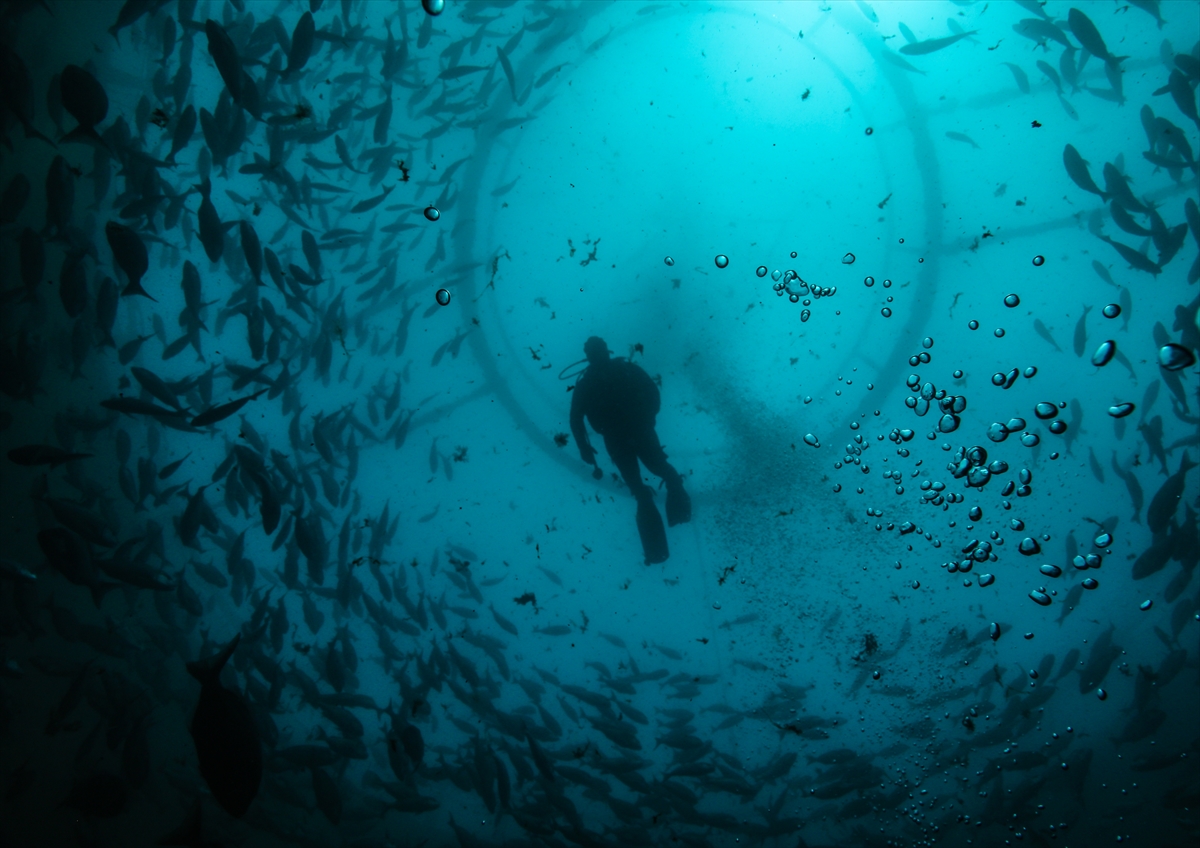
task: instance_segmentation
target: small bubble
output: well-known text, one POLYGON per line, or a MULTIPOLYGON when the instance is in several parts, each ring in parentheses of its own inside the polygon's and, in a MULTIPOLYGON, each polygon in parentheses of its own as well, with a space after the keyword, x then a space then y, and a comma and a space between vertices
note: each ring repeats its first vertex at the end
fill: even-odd
POLYGON ((438 304, 444 306, 448 305, 451 299, 450 293, 447 289, 444 288, 437 290, 435 297, 438 304))
POLYGON ((979 322, 973 319, 968 322, 969 329, 973 331, 979 329, 979 322))
POLYGON ((914 590, 915 590, 920 588, 920 582, 917 580, 913 580, 911 585, 914 590))
POLYGON ((1147 599, 1138 606, 1141 611, 1147 611, 1151 609, 1153 605, 1153 600, 1147 599))
POLYGON ((802 323, 806 322, 810 319, 811 314, 810 310, 804 309, 801 313, 801 319, 802 323))
POLYGON ((1110 303, 1103 308, 1102 313, 1106 318, 1114 319, 1120 315, 1122 311, 1120 305, 1115 303, 1110 303))
POLYGON ((873 129, 872 127, 868 127, 865 130, 865 134, 870 137, 873 133, 873 129))
POLYGON ((1040 437, 1035 433, 1026 432, 1021 436, 1020 441, 1023 446, 1029 448, 1037 446, 1040 442, 1040 437))
POLYGON ((431 16, 435 16, 439 15, 443 12, 445 5, 445 0, 422 0, 422 6, 426 13, 431 16))
POLYGON ((668 255, 664 257, 664 263, 668 266, 672 266, 676 263, 672 256, 668 255))
POLYGON ((797 303, 800 299, 800 295, 796 293, 792 293, 788 296, 791 303, 797 303))
POLYGON ((790 254, 790 258, 794 258, 793 259, 797 258, 797 254, 798 255, 796 251, 791 251, 790 254))
POLYGON ((847 252, 842 259, 842 264, 853 264, 856 258, 853 253, 847 252))
POLYGON ((953 373, 953 377, 956 379, 961 379, 965 373, 960 369, 956 369, 953 373))
POLYGON ((718 601, 714 601, 711 607, 715 610, 720 610, 722 607, 721 603, 718 601))
POLYGON ((1004 299, 1004 304, 1010 308, 1014 308, 1020 304, 1020 299, 1018 295, 1014 293, 1007 295, 1004 299))
POLYGON ((718 254, 714 260, 717 267, 722 269, 728 267, 729 260, 727 256, 723 254, 718 254))
POLYGON ((756 275, 760 278, 765 277, 768 272, 768 268, 764 265, 760 265, 756 270, 756 275))
POLYGON ((884 288, 890 288, 893 282, 889 279, 885 279, 882 284, 884 288))
POLYGON ((804 442, 810 446, 815 447, 819 447, 819 441, 817 437, 813 434, 809 433, 804 436, 804 442))
POLYGON ((901 238, 897 239, 900 244, 904 244, 905 240, 902 236, 901 238))
POLYGON ((783 274, 782 270, 776 269, 771 274, 772 280, 778 282, 781 278, 783 274))
POLYGON ((934 340, 930 337, 925 337, 922 342, 922 345, 926 350, 931 349, 934 345, 934 340))
POLYGON ((890 318, 892 314, 892 310, 887 307, 881 308, 881 315, 885 318, 890 318))
POLYGON ((1029 366, 1023 371, 1025 378, 1030 378, 1034 377, 1037 373, 1037 368, 1034 366, 1029 366))
POLYGON ((1135 409, 1135 404, 1129 402, 1125 402, 1109 407, 1108 414, 1114 418, 1123 418, 1131 414, 1135 409))
POLYGON ((1097 689, 1096 694, 1099 700, 1103 701, 1107 699, 1107 692, 1102 688, 1097 689))
POLYGON ((866 276, 864 279, 864 285, 867 287, 872 287, 875 282, 874 278, 871 276, 866 276))
POLYGON ((996 328, 994 331, 994 336, 997 338, 1003 338, 1005 335, 1005 330, 1002 328, 996 328))
POLYGON ((1043 255, 1036 255, 1032 261, 1033 265, 1039 267, 1043 265, 1045 260, 1043 255))
POLYGON ((424 209, 424 216, 431 222, 439 220, 441 213, 435 206, 431 205, 424 209))

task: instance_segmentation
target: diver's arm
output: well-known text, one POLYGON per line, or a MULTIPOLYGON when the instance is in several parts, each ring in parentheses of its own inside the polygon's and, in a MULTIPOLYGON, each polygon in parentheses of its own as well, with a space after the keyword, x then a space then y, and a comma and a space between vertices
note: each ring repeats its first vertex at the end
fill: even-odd
POLYGON ((582 397, 579 384, 572 395, 570 414, 570 427, 582 459, 589 464, 593 463, 596 451, 590 444, 584 421, 585 408, 586 404, 582 397))

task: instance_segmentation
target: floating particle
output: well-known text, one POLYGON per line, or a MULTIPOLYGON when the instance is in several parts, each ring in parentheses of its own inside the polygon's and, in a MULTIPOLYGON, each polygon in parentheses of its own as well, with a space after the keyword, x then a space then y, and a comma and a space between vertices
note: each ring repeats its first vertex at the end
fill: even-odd
POLYGON ((1114 340, 1105 340, 1097 349, 1091 357, 1092 364, 1098 367, 1102 367, 1108 364, 1116 354, 1116 344, 1114 340))
POLYGON ((1173 343, 1168 343, 1159 349, 1158 357, 1160 365, 1168 371, 1178 371, 1192 366, 1196 361, 1194 354, 1183 346, 1173 343))

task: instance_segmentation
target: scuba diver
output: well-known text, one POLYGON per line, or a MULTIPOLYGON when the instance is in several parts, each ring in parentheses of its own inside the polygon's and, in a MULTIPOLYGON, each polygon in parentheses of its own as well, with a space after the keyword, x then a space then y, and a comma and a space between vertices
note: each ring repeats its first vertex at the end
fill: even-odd
POLYGON ((592 335, 583 346, 588 365, 575 386, 570 411, 570 425, 582 459, 596 467, 593 476, 599 479, 602 473, 596 461, 596 451, 590 444, 584 422, 585 415, 593 430, 603 436, 606 450, 637 502, 637 525, 643 548, 646 565, 664 562, 669 556, 666 534, 650 488, 643 482, 639 461, 651 472, 664 480, 667 488, 666 509, 668 525, 687 523, 691 517, 690 499, 683 487, 682 477, 669 463, 655 431, 655 418, 660 408, 659 388, 643 369, 625 358, 612 358, 603 339, 592 335))

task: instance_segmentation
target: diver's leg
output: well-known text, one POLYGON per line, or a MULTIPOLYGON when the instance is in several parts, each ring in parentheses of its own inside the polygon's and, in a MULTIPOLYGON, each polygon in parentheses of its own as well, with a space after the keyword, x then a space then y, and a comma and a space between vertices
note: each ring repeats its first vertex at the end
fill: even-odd
POLYGON ((612 439, 606 436, 605 445, 611 460, 618 469, 637 502, 637 525, 643 548, 645 565, 664 562, 669 556, 667 540, 661 517, 653 501, 653 492, 642 480, 635 446, 629 441, 612 439))
POLYGON ((637 444, 638 455, 649 471, 665 481, 667 488, 666 510, 668 525, 673 526, 688 522, 691 517, 691 507, 690 498, 683 487, 683 478, 669 462, 653 427, 643 430, 637 444))

